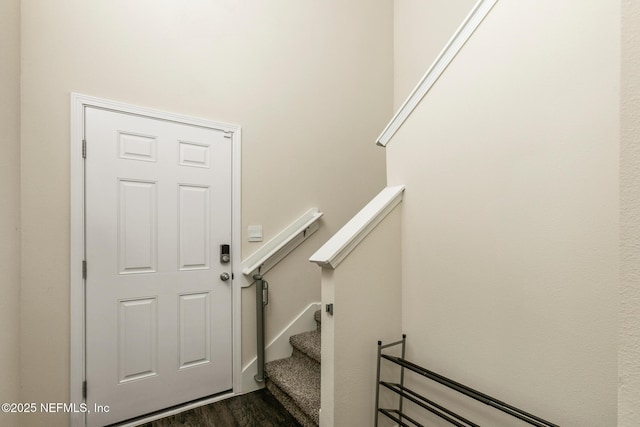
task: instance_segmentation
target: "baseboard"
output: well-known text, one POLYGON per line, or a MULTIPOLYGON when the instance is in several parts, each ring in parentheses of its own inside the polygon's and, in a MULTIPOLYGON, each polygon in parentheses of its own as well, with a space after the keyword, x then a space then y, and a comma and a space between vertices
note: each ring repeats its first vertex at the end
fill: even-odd
MULTIPOLYGON (((266 346, 265 355, 266 362, 284 358, 291 356, 292 348, 289 342, 289 338, 293 335, 316 329, 316 325, 314 317, 315 312, 321 308, 321 302, 310 304, 266 346)), ((255 356, 242 370, 242 389, 241 393, 245 393, 258 390, 264 387, 264 383, 259 383, 254 380, 254 376, 257 371, 257 359, 255 356)))

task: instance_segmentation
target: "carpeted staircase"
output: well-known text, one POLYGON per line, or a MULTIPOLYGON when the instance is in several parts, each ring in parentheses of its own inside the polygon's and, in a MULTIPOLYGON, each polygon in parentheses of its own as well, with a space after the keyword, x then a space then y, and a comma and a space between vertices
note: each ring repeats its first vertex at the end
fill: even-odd
POLYGON ((305 427, 317 427, 319 423, 320 395, 321 325, 320 321, 321 317, 320 310, 314 314, 317 325, 316 330, 292 336, 289 341, 293 347, 293 352, 291 357, 266 363, 265 368, 267 378, 266 387, 299 422, 305 427))

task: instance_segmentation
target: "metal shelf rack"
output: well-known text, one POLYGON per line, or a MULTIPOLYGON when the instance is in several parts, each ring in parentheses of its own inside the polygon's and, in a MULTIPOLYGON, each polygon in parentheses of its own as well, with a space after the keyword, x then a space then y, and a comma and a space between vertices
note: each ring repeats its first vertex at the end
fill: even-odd
POLYGON ((458 427, 480 427, 480 425, 468 419, 422 395, 404 386, 405 374, 405 369, 436 382, 472 399, 476 400, 536 427, 559 427, 559 426, 471 388, 411 362, 405 359, 406 349, 406 335, 403 335, 402 340, 384 345, 378 340, 377 374, 376 385, 375 426, 378 426, 379 415, 382 414, 397 423, 398 426, 415 427, 424 427, 421 423, 408 415, 403 410, 403 399, 407 399, 427 411, 458 427), (383 359, 401 367, 400 368, 400 383, 383 382, 380 377, 381 363, 383 359), (380 408, 380 387, 386 388, 399 396, 398 409, 390 409, 380 408), (383 354, 382 349, 402 345, 400 357, 383 354))

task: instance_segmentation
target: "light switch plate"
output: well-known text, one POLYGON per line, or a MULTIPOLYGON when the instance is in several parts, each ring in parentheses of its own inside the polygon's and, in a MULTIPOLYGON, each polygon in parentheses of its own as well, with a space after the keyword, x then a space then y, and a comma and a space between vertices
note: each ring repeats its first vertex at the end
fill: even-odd
POLYGON ((263 230, 262 225, 249 225, 248 228, 248 241, 251 242, 259 242, 263 241, 263 230))

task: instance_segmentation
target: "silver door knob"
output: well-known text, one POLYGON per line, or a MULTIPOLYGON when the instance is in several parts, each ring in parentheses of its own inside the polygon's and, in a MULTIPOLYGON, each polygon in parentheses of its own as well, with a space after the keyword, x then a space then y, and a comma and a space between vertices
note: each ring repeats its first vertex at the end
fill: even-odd
POLYGON ((224 272, 220 274, 220 279, 223 281, 228 281, 230 278, 230 274, 226 272, 224 272))

